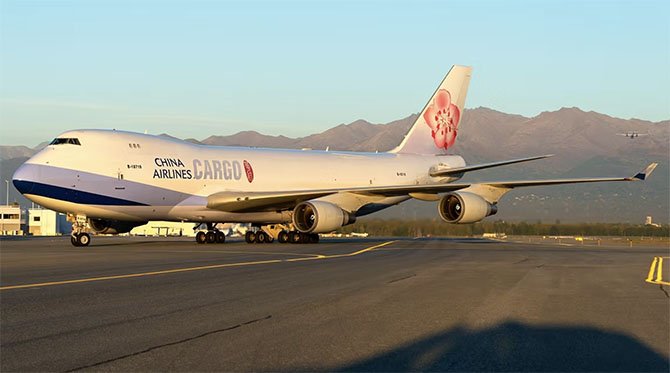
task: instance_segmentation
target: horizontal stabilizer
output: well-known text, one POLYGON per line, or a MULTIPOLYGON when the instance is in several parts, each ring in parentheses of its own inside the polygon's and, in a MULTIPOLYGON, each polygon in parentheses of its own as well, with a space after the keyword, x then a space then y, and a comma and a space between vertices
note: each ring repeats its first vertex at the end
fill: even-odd
POLYGON ((430 175, 433 177, 438 177, 462 174, 466 172, 490 168, 519 163, 552 157, 553 153, 548 155, 544 155, 510 160, 467 166, 463 167, 446 169, 442 170, 431 170, 430 175))

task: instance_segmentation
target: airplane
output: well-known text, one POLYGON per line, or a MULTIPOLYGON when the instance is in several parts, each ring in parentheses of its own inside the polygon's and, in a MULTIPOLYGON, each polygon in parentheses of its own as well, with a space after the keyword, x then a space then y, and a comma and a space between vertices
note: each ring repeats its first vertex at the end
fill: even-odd
POLYGON ((628 131, 625 133, 618 133, 617 135, 625 136, 631 139, 632 139, 636 138, 640 136, 645 136, 649 134, 647 133, 639 133, 636 131, 628 131))
POLYGON ((62 133, 47 146, 19 167, 13 176, 14 186, 30 200, 47 208, 66 213, 73 226, 71 241, 74 246, 87 246, 91 241, 90 234, 121 234, 150 220, 183 221, 206 224, 208 230, 197 232, 196 243, 224 243, 226 234, 216 229, 217 223, 247 223, 253 226, 245 235, 246 242, 316 243, 320 233, 326 233, 355 222, 357 218, 382 210, 413 198, 426 201, 436 201, 439 216, 448 223, 464 224, 477 222, 497 213, 499 199, 512 189, 521 187, 595 182, 644 180, 658 164, 652 163, 633 177, 502 181, 467 183, 457 182, 465 173, 546 158, 552 155, 543 155, 467 166, 462 156, 448 154, 458 135, 472 68, 455 64, 439 85, 400 144, 388 152, 363 152, 275 149, 199 145, 171 138, 116 130, 73 130, 62 133))

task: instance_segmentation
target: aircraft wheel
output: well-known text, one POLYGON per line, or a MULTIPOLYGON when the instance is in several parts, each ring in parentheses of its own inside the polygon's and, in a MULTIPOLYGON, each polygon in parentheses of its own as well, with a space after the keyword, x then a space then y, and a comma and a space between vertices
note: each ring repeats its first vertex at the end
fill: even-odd
POLYGON ((318 243, 320 238, 320 236, 318 234, 314 233, 310 235, 310 243, 318 243))
POLYGON ((274 237, 270 235, 267 235, 266 242, 267 243, 273 243, 274 241, 274 237))
POLYGON ((289 242, 294 244, 298 243, 302 243, 304 239, 304 235, 300 232, 292 231, 290 232, 289 233, 289 242))
POLYGON ((208 231, 206 234, 206 241, 208 244, 215 243, 216 241, 216 236, 214 232, 215 231, 208 231))
POLYGON ((266 243, 267 239, 267 234, 263 231, 261 231, 257 233, 255 242, 260 244, 265 243, 266 243))
POLYGON ((251 231, 247 231, 245 235, 245 241, 249 244, 254 243, 256 239, 256 233, 251 231))
POLYGON ((225 241, 225 235, 223 232, 219 231, 218 230, 215 234, 216 238, 216 243, 224 243, 225 241))
POLYGON ((286 231, 283 230, 279 232, 278 239, 279 243, 285 243, 289 242, 289 233, 286 231))
POLYGON ((90 235, 87 233, 80 233, 77 237, 78 246, 88 246, 90 243, 90 235))
POLYGON ((77 237, 75 233, 74 235, 71 235, 71 243, 72 245, 77 247, 80 246, 79 242, 77 237))
POLYGON ((195 239, 198 244, 203 244, 207 242, 206 233, 202 231, 199 231, 196 235, 195 239))

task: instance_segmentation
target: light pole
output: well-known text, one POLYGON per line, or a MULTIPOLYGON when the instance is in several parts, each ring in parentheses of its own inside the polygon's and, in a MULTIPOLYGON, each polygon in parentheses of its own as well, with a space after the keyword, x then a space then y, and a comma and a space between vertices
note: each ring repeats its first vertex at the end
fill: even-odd
POLYGON ((6 205, 9 205, 9 181, 7 180, 5 180, 6 186, 6 205))

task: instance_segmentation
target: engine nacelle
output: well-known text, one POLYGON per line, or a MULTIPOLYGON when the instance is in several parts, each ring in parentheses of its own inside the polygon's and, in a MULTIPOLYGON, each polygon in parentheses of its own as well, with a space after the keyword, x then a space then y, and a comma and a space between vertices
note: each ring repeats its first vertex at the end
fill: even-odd
POLYGON ((142 225, 148 222, 121 221, 116 220, 98 219, 89 219, 89 225, 93 231, 99 234, 117 234, 130 232, 134 227, 142 225))
POLYGON ((446 195, 441 199, 438 205, 438 211, 441 218, 448 223, 454 223, 463 224, 472 223, 480 221, 486 217, 497 213, 497 206, 488 202, 478 195, 473 193, 463 192, 454 192, 446 195))
POLYGON ((304 233, 327 233, 346 225, 351 224, 356 221, 355 216, 343 210, 338 206, 328 202, 320 201, 309 201, 300 203, 295 207, 293 215, 293 222, 297 230, 304 233))

